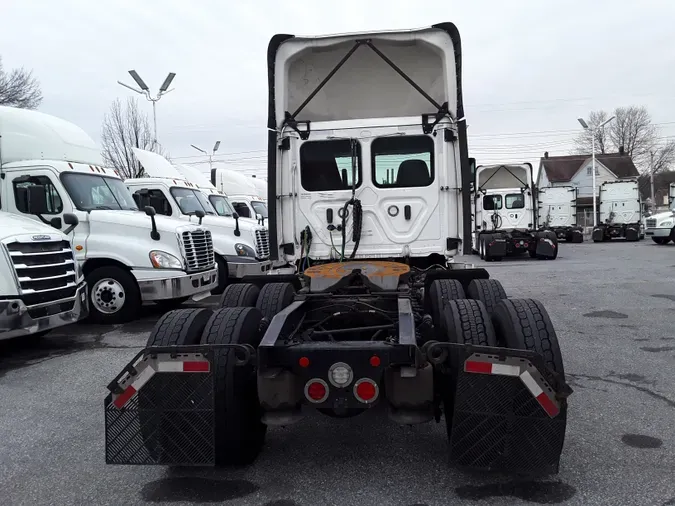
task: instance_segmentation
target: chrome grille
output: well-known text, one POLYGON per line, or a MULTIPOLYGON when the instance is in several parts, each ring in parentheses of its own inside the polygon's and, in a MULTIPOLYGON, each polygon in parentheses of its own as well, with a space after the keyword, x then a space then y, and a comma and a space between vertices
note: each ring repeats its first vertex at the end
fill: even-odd
POLYGON ((183 252, 187 265, 187 272, 193 272, 207 270, 213 268, 214 262, 214 253, 211 232, 207 230, 201 230, 186 231, 182 233, 182 240, 183 252))
POLYGON ((69 241, 57 241, 25 242, 16 241, 5 243, 19 284, 21 300, 28 306, 46 304, 75 296, 77 288, 77 269, 74 256, 69 241))
POLYGON ((269 257, 270 252, 269 245, 269 233, 267 229, 260 229, 255 231, 255 236, 256 256, 259 258, 265 258, 269 257))
POLYGON ((650 219, 647 219, 646 222, 646 227, 648 228, 652 228, 656 227, 656 221, 658 221, 654 218, 650 219))

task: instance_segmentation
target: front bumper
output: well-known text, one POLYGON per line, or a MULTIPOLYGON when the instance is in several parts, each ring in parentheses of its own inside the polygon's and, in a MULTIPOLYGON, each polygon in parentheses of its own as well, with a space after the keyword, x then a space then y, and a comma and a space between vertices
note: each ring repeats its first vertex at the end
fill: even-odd
POLYGON ((143 302, 150 301, 175 299, 185 297, 192 297, 196 295, 206 294, 216 287, 218 283, 218 269, 216 267, 207 271, 190 274, 180 271, 162 270, 158 269, 148 270, 132 270, 141 292, 143 302))
POLYGON ((645 231, 645 235, 651 237, 669 237, 671 233, 672 229, 670 228, 647 228, 645 231))
POLYGON ((10 299, 0 300, 0 340, 29 335, 74 323, 84 318, 88 315, 87 285, 83 282, 78 288, 74 297, 27 307, 21 299, 10 299))
POLYGON ((240 279, 248 275, 256 275, 265 274, 272 269, 272 262, 269 260, 258 260, 254 258, 229 255, 225 257, 228 267, 228 274, 230 278, 240 279))

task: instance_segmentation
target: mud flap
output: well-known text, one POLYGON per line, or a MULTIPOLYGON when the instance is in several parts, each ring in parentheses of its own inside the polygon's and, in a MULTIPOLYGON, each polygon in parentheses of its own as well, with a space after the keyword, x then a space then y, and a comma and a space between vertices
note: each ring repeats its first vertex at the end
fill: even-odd
POLYGON ((490 235, 490 240, 485 242, 485 258, 500 258, 506 256, 507 252, 507 246, 506 239, 502 236, 498 234, 490 235))
POLYGON ((537 242, 535 252, 537 256, 551 258, 555 257, 556 249, 558 246, 557 241, 554 240, 556 236, 554 233, 550 232, 551 233, 537 234, 536 238, 537 242), (550 237, 547 235, 550 234, 550 237))
POLYGON ((638 241, 639 237, 639 230, 636 228, 632 226, 627 226, 625 230, 625 239, 628 241, 638 241))
POLYGON ((593 229, 592 236, 592 240, 595 242, 600 242, 604 240, 604 229, 599 227, 597 227, 593 229))
POLYGON ((160 352, 165 348, 148 348, 139 353, 124 369, 108 387, 111 393, 105 398, 105 451, 107 464, 181 465, 215 465, 214 380, 211 364, 211 350, 207 347, 178 347, 170 352, 160 352))
POLYGON ((553 383, 545 379, 551 372, 545 370, 540 357, 518 351, 502 349, 498 354, 474 353, 463 361, 463 367, 458 371, 450 446, 451 459, 457 466, 475 469, 548 474, 557 474, 565 435, 567 410, 566 397, 572 390, 566 385, 558 385, 554 390, 553 383), (505 352, 511 354, 520 356, 503 357, 505 352))

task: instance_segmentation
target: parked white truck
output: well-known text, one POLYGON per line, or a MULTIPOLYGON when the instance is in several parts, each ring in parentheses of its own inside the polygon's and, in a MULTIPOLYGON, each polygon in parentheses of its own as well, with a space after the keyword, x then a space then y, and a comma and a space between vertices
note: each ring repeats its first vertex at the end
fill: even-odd
POLYGON ((583 229, 577 225, 576 203, 578 192, 578 188, 571 186, 561 186, 557 187, 545 187, 539 188, 537 192, 538 212, 538 223, 540 230, 550 230, 555 233, 559 241, 563 240, 567 242, 578 243, 583 242, 583 229))
POLYGON ((639 189, 639 182, 637 178, 628 178, 604 182, 600 185, 598 200, 599 216, 597 225, 593 229, 592 236, 593 242, 600 242, 618 238, 624 238, 628 241, 639 241, 641 237, 641 217, 642 207, 639 189))
POLYGON ((211 182, 217 189, 226 193, 233 207, 241 217, 248 218, 254 218, 258 220, 262 223, 268 219, 268 209, 264 199, 259 196, 259 189, 254 182, 254 178, 249 177, 235 171, 227 169, 212 169, 211 174, 211 182))
POLYGON ((217 268, 215 264, 211 234, 205 227, 155 215, 155 210, 149 207, 141 213, 116 170, 103 167, 99 148, 82 129, 64 120, 38 112, 0 106, 0 199, 2 210, 46 224, 69 235, 88 286, 90 319, 100 323, 119 323, 133 319, 138 315, 143 302, 169 303, 206 297, 217 284, 217 268), (77 224, 72 222, 72 214, 77 217, 77 224))
POLYGON ((487 261, 500 260, 504 257, 528 253, 532 258, 547 259, 556 259, 558 254, 558 242, 556 234, 550 230, 538 231, 536 221, 536 208, 531 164, 527 163, 521 164, 501 164, 476 167, 474 186, 472 193, 473 208, 472 217, 472 249, 487 261))
POLYGON ((126 179, 125 184, 133 194, 139 206, 151 205, 162 215, 169 216, 185 221, 203 224, 211 231, 215 260, 219 268, 218 285, 212 291, 217 294, 222 293, 228 283, 248 275, 258 275, 265 274, 270 270, 268 229, 255 223, 240 221, 237 212, 230 217, 218 215, 209 200, 196 183, 189 181, 165 158, 158 154, 135 148, 131 148, 149 177, 126 179))
MULTIPOLYGON (((82 271, 74 256, 68 236, 50 226, 22 217, 0 211, 0 340, 28 336, 38 337, 55 328, 74 323, 88 315, 88 307, 86 285, 82 271)), ((71 214, 64 217, 72 226, 77 224, 77 217, 71 214)))
POLYGON ((654 214, 646 218, 645 223, 645 235, 652 238, 653 242, 660 245, 666 245, 671 241, 675 242, 675 183, 671 183, 669 187, 669 203, 670 209, 665 212, 654 214))

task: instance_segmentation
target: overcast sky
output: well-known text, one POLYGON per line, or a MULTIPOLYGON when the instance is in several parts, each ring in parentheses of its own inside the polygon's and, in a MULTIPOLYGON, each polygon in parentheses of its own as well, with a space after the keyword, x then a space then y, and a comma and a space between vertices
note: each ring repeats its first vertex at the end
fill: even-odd
MULTIPOLYGON (((158 102, 158 139, 179 162, 203 161, 189 144, 209 149, 217 139, 222 141, 219 159, 233 168, 258 169, 264 176, 266 140, 267 88, 266 47, 275 33, 303 35, 420 27, 448 20, 456 24, 462 36, 465 108, 469 129, 471 154, 481 163, 528 160, 534 164, 546 149, 552 155, 568 154, 579 125, 576 119, 594 109, 645 104, 665 136, 675 137, 675 1, 569 1, 562 2, 477 0, 401 1, 357 0, 290 2, 259 0, 254 2, 151 0, 86 0, 0 0, 0 53, 6 68, 22 66, 32 69, 42 85, 44 100, 40 110, 77 123, 98 141, 102 119, 113 99, 134 94, 115 83, 119 80, 131 83, 127 70, 136 69, 153 91, 157 89, 168 72, 176 72, 173 91, 158 102)), ((150 102, 140 104, 151 115, 150 102)))

